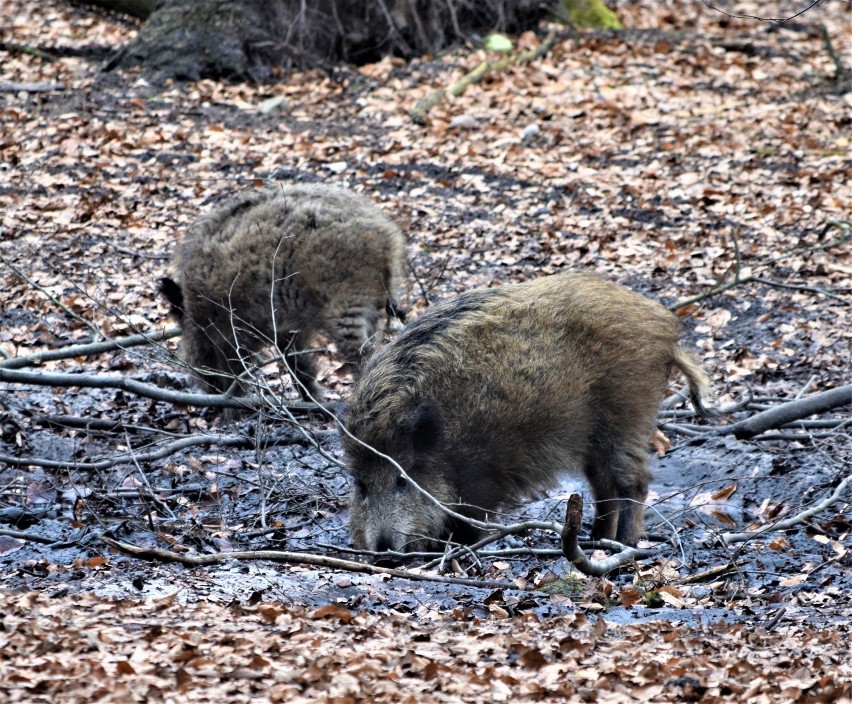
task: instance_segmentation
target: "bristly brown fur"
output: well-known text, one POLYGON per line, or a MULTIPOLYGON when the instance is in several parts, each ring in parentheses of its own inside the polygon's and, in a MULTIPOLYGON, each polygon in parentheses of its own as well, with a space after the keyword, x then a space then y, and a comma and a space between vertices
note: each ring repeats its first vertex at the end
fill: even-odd
MULTIPOLYGON (((555 481, 562 470, 578 469, 588 478, 597 508, 593 535, 634 544, 641 536, 649 476, 646 460, 657 411, 673 367, 685 373, 696 409, 709 389, 706 374, 679 346, 679 320, 661 305, 590 273, 575 272, 545 277, 522 284, 472 291, 429 309, 370 359, 350 398, 345 426, 356 438, 397 460, 418 484, 457 511, 480 519, 555 481)), ((355 483, 351 504, 350 529, 356 546, 371 549, 416 549, 451 532, 456 540, 473 536, 399 478, 392 466, 346 436, 342 437, 355 483)))
POLYGON ((319 185, 299 185, 241 192, 196 222, 184 236, 160 285, 182 327, 182 357, 211 391, 222 393, 251 362, 251 355, 274 342, 283 353, 304 397, 322 398, 310 355, 299 354, 316 332, 330 337, 345 360, 359 366, 363 355, 372 342, 387 311, 399 311, 395 298, 402 280, 405 258, 402 230, 363 197, 345 190, 319 185))

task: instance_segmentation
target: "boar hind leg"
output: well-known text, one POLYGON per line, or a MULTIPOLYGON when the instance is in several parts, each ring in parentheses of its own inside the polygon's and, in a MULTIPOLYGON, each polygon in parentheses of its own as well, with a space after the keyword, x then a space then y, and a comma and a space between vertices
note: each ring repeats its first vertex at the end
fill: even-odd
POLYGON ((643 447, 635 452, 631 451, 625 452, 620 458, 616 480, 617 494, 620 500, 621 504, 616 535, 616 540, 626 545, 635 545, 644 533, 644 505, 647 498, 650 475, 646 465, 647 453, 643 447))
POLYGON ((344 361, 359 367, 374 343, 378 332, 379 324, 378 313, 373 309, 367 307, 357 306, 346 310, 331 321, 329 333, 344 361))
POLYGON ((611 498, 612 492, 610 488, 602 486, 602 482, 590 481, 595 504, 595 514, 591 536, 593 540, 608 539, 615 539, 618 524, 620 503, 617 499, 611 498))
POLYGON ((647 497, 650 475, 646 467, 644 456, 623 452, 617 452, 597 457, 587 468, 586 475, 589 481, 596 504, 596 510, 592 533, 592 539, 613 539, 628 545, 635 545, 643 533, 644 519, 644 502, 647 497))

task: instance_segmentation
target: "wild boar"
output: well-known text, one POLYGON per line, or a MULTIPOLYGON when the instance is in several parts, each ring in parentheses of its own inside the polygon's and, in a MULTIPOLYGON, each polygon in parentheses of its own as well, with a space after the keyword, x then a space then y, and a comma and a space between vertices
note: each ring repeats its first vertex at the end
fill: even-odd
POLYGON ((452 518, 408 483, 393 466, 364 445, 393 458, 417 484, 455 512, 481 520, 554 483, 563 469, 583 471, 597 506, 591 535, 634 545, 643 533, 643 508, 650 476, 646 461, 658 407, 673 367, 687 378, 692 404, 703 414, 709 380, 698 364, 679 347, 679 319, 659 304, 591 273, 573 272, 544 277, 520 284, 471 291, 429 309, 369 360, 350 397, 342 439, 353 481, 349 526, 354 544, 360 549, 407 551, 423 549, 450 535, 461 543, 477 537, 463 522, 452 518))
POLYGON ((319 185, 298 185, 241 192, 195 223, 181 240, 160 287, 182 327, 182 357, 210 392, 224 392, 251 363, 251 356, 272 343, 282 352, 304 398, 322 398, 312 357, 302 352, 316 332, 333 340, 342 359, 357 366, 385 316, 404 317, 395 300, 403 275, 405 248, 402 230, 362 196, 345 190, 319 185))

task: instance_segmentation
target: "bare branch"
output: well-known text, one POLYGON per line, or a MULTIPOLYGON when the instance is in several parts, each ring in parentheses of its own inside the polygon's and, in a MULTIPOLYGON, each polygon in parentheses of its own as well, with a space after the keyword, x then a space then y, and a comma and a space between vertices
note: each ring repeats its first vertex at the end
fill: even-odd
POLYGON ((119 338, 49 350, 24 356, 10 358, 6 360, 0 361, 0 368, 9 369, 18 369, 39 364, 43 362, 86 356, 93 356, 120 349, 124 349, 166 340, 181 335, 181 329, 176 325, 149 333, 142 333, 119 338))
MULTIPOLYGON (((151 462, 163 459, 175 453, 192 447, 212 445, 250 449, 255 446, 255 439, 238 435, 209 434, 188 436, 164 445, 157 449, 146 453, 139 453, 132 449, 128 452, 91 462, 83 462, 75 460, 53 460, 31 457, 20 457, 0 454, 0 461, 12 466, 35 466, 52 469, 73 469, 81 471, 100 471, 121 464, 136 462, 151 462)), ((304 444, 304 440, 294 435, 267 440, 267 445, 279 445, 304 444)))
POLYGON ((530 528, 544 529, 559 533, 561 527, 556 523, 534 521, 524 523, 524 529, 516 526, 507 526, 497 523, 478 520, 453 510, 419 485, 402 467, 397 461, 356 437, 348 430, 343 422, 332 412, 327 413, 335 421, 341 433, 346 435, 359 445, 371 452, 377 457, 389 463, 409 485, 425 498, 439 508, 450 517, 463 522, 472 527, 486 531, 494 531, 498 533, 503 533, 530 528))
POLYGON ((750 276, 740 282, 750 281, 778 288, 816 293, 837 301, 844 305, 850 305, 850 301, 843 297, 825 289, 802 285, 790 284, 754 276, 750 276))
POLYGON ((713 10, 729 17, 741 19, 750 19, 767 22, 782 23, 792 20, 804 14, 822 2, 822 0, 814 0, 807 7, 792 15, 785 17, 763 17, 747 14, 730 13, 725 11, 720 8, 713 5, 707 0, 699 0, 706 6, 713 10))
POLYGON ((745 542, 770 532, 782 531, 800 524, 842 500, 846 490, 852 482, 852 474, 843 479, 832 494, 823 501, 789 518, 780 520, 762 527, 755 531, 750 531, 735 533, 723 533, 717 537, 726 545, 745 542))
POLYGON ((56 542, 54 538, 49 538, 39 535, 16 530, 0 528, 0 536, 9 537, 24 541, 35 542, 43 544, 52 544, 56 542))
POLYGON ((583 506, 582 498, 577 494, 573 494, 569 497, 566 507, 566 520, 561 532, 562 550, 563 555, 581 572, 590 576, 603 576, 636 560, 654 556, 657 552, 657 548, 645 549, 640 549, 620 544, 615 541, 606 541, 609 547, 618 549, 617 553, 603 560, 592 560, 585 555, 578 542, 578 537, 582 518, 583 506))
POLYGON ((695 573, 678 580, 678 584, 695 584, 711 580, 736 569, 738 566, 732 562, 728 562, 721 565, 715 566, 701 572, 695 573))
POLYGON ((101 540, 112 548, 139 558, 179 563, 190 566, 204 566, 232 560, 268 560, 280 562, 318 566, 341 570, 371 574, 386 575, 409 580, 445 583, 479 588, 527 591, 510 582, 469 579, 412 572, 400 569, 384 567, 337 558, 307 553, 268 550, 223 552, 191 556, 156 548, 145 548, 117 541, 102 535, 101 540))
MULTIPOLYGON (((760 283, 781 288, 809 291, 835 299, 846 305, 850 304, 849 300, 845 299, 830 291, 818 288, 788 284, 750 275, 743 278, 740 274, 740 254, 737 240, 734 236, 733 241, 735 252, 735 270, 733 279, 729 281, 718 285, 702 293, 668 306, 669 310, 675 311, 685 306, 700 302, 740 285, 748 283, 760 283)), ((844 243, 852 237, 852 226, 848 221, 827 221, 820 234, 821 238, 831 229, 839 229, 844 233, 841 237, 830 242, 803 248, 795 248, 762 262, 758 262, 753 265, 755 269, 765 267, 781 259, 791 256, 806 254, 814 251, 831 249, 844 243)))
POLYGON ((529 63, 546 54, 555 42, 557 38, 556 32, 551 31, 543 42, 538 46, 523 52, 511 54, 494 62, 483 61, 475 68, 447 87, 438 89, 420 99, 410 113, 411 121, 421 125, 426 124, 426 116, 429 111, 441 103, 447 95, 456 96, 462 95, 469 86, 480 82, 484 77, 506 69, 512 65, 521 65, 529 63))
MULTIPOLYGON (((115 388, 138 396, 180 405, 204 407, 247 409, 256 409, 265 407, 284 408, 285 406, 267 397, 234 397, 223 394, 212 394, 181 392, 164 389, 155 385, 116 375, 89 375, 83 374, 27 372, 7 369, 0 366, 0 380, 9 383, 62 387, 115 388)), ((293 402, 286 404, 287 410, 292 413, 302 413, 334 409, 336 403, 293 402)))
POLYGON ((35 93, 62 91, 66 88, 65 84, 45 82, 0 82, 0 93, 16 93, 20 92, 35 93))
POLYGON ((815 414, 824 412, 840 407, 852 404, 852 385, 847 385, 800 399, 791 401, 769 410, 764 411, 744 420, 719 429, 719 434, 734 434, 737 439, 748 439, 758 435, 770 429, 774 429, 815 414))
POLYGON ((96 336, 102 333, 94 323, 80 316, 69 308, 38 283, 29 278, 26 274, 0 254, 0 261, 8 267, 22 280, 44 295, 49 300, 60 309, 68 315, 93 331, 96 336))

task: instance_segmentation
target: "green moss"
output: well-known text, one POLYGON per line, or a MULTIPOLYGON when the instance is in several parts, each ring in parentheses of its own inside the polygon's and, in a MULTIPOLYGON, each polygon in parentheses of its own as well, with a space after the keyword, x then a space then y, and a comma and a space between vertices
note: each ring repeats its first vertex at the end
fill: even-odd
POLYGON ((646 592, 643 596, 642 600, 645 605, 651 608, 661 608, 664 604, 659 591, 655 589, 653 589, 646 592))
POLYGON ((550 582, 540 587, 539 590, 548 594, 557 594, 568 597, 575 597, 582 592, 585 586, 583 582, 575 577, 568 575, 567 577, 550 582))
POLYGON ((568 18, 573 25, 580 28, 613 29, 622 29, 623 25, 615 14, 600 0, 561 0, 568 18))

